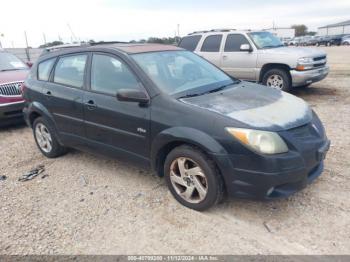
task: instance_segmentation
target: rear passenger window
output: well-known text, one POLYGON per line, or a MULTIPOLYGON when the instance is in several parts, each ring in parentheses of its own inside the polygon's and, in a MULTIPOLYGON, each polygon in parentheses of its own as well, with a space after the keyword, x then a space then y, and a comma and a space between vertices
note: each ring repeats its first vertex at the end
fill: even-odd
POLYGON ((202 46, 201 51, 206 52, 219 52, 222 38, 222 35, 213 35, 206 37, 206 39, 204 41, 202 46))
POLYGON ((119 89, 139 89, 138 81, 132 72, 131 72, 126 64, 118 59, 110 56, 98 54, 94 54, 92 59, 91 78, 91 90, 103 93, 112 95, 116 95, 119 89))
POLYGON ((40 63, 39 62, 38 69, 38 78, 39 80, 48 81, 50 74, 52 68, 56 58, 52 58, 52 59, 47 60, 40 63))
POLYGON ((245 36, 240 34, 228 34, 227 37, 224 49, 225 52, 239 52, 240 50, 240 46, 243 44, 249 44, 249 43, 245 36))
POLYGON ((198 43, 201 38, 201 35, 196 35, 192 36, 188 36, 183 38, 180 43, 179 46, 180 47, 190 51, 194 51, 196 48, 198 43))
POLYGON ((75 55, 63 57, 60 58, 55 68, 54 78, 54 82, 57 83, 71 86, 80 88, 83 86, 84 78, 84 73, 87 57, 86 53, 83 55, 75 55))

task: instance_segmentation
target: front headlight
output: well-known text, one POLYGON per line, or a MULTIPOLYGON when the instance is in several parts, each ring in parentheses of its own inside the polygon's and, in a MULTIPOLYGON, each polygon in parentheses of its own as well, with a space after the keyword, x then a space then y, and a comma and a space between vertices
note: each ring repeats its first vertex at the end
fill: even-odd
POLYGON ((235 128, 227 127, 226 129, 228 132, 242 143, 252 149, 260 153, 267 154, 275 154, 288 152, 288 148, 286 144, 278 134, 274 132, 255 130, 249 129, 235 128))
POLYGON ((300 71, 311 69, 313 68, 313 58, 309 57, 302 57, 297 60, 297 65, 296 69, 300 71))
POLYGON ((313 58, 309 57, 301 57, 303 58, 299 58, 298 61, 299 64, 308 64, 313 63, 313 58))

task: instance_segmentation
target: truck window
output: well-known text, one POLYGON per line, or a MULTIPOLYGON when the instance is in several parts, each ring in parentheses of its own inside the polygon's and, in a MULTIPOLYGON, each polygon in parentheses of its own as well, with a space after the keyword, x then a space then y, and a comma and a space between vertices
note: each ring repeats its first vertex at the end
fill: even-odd
POLYGON ((249 43, 245 36, 241 34, 228 34, 227 37, 224 49, 225 52, 239 52, 240 50, 240 46, 243 44, 249 44, 249 43))
POLYGON ((187 36, 183 38, 182 39, 179 45, 179 47, 183 48, 190 51, 194 51, 196 49, 197 45, 201 38, 201 35, 194 35, 192 36, 187 36))
POLYGON ((218 52, 220 51, 220 47, 222 38, 222 34, 218 34, 220 35, 211 35, 207 37, 206 38, 203 43, 202 48, 201 46, 201 51, 206 52, 218 52))

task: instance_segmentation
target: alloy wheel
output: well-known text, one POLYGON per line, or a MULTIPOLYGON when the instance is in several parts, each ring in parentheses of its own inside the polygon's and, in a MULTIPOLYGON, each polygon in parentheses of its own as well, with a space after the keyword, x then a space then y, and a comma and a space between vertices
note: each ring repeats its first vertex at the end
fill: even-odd
POLYGON ((207 179, 204 172, 198 164, 191 159, 184 157, 179 157, 172 162, 170 166, 170 180, 173 187, 178 195, 186 201, 190 203, 198 203, 202 202, 205 198, 208 192, 208 186, 207 179))
POLYGON ((38 144, 41 149, 42 150, 47 153, 51 152, 52 148, 52 138, 50 133, 48 129, 44 124, 40 123, 38 123, 35 128, 35 136, 38 144))

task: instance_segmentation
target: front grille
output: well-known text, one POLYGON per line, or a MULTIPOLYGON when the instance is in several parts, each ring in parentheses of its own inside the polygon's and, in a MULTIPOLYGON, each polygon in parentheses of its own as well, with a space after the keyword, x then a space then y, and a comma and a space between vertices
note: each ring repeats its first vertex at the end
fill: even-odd
POLYGON ((313 58, 314 61, 318 61, 321 60, 326 59, 326 56, 319 56, 321 57, 317 57, 313 58))
POLYGON ((314 57, 313 60, 314 61, 313 66, 314 68, 323 67, 325 65, 326 65, 327 60, 326 57, 327 56, 321 56, 317 57, 314 57))
POLYGON ((21 84, 24 82, 11 82, 13 83, 0 84, 0 95, 3 96, 17 96, 21 95, 21 84))

